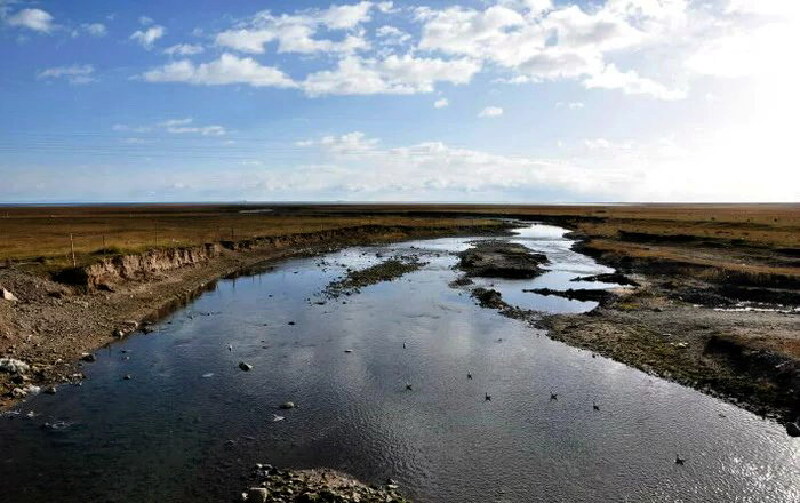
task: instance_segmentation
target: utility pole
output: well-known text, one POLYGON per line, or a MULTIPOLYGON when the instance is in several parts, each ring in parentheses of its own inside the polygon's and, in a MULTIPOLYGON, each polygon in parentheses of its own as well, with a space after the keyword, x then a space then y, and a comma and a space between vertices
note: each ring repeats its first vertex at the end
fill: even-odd
POLYGON ((75 256, 74 243, 73 235, 71 232, 70 234, 71 254, 73 267, 76 267, 76 260, 75 256))

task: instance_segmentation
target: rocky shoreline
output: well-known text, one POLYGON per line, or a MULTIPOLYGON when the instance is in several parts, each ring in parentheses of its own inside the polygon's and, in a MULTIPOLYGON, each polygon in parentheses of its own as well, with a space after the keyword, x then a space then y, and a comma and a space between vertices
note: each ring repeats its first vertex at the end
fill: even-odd
POLYGON ((249 503, 286 503, 290 502, 305 503, 327 502, 332 503, 408 503, 409 500, 400 495, 397 483, 389 478, 383 486, 365 484, 346 474, 332 470, 281 470, 269 464, 257 464, 250 477, 250 485, 235 501, 243 501, 249 503))

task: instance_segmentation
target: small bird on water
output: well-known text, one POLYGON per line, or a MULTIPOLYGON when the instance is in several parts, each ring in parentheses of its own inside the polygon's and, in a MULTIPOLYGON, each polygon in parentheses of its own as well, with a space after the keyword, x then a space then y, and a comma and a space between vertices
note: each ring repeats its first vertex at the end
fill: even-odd
POLYGON ((676 455, 675 464, 682 465, 684 464, 686 460, 683 458, 681 458, 677 453, 676 455))
POLYGON ((233 349, 232 344, 229 343, 228 346, 228 350, 232 352, 233 349))
POLYGON ((550 397, 551 400, 557 400, 558 398, 558 393, 556 392, 551 392, 550 397))
POLYGON ((593 410, 600 410, 600 406, 596 404, 596 403, 593 399, 592 406, 593 410))
POLYGON ((472 380, 473 378, 473 377, 471 373, 467 373, 467 378, 468 380, 472 380))
POLYGON ((403 349, 406 349, 406 344, 404 341, 402 345, 403 349))
POLYGON ((407 383, 406 386, 406 390, 412 390, 412 385, 409 383, 407 383))
POLYGON ((485 395, 485 401, 489 401, 491 400, 491 396, 487 393, 485 395))

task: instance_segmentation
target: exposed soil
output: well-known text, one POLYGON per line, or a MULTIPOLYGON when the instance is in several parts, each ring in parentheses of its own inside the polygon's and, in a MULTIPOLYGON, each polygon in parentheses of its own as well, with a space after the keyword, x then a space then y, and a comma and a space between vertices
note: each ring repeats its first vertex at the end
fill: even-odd
POLYGON ((400 256, 361 270, 348 270, 344 278, 333 281, 326 287, 323 293, 330 298, 359 293, 361 288, 382 282, 396 279, 409 272, 417 270, 424 265, 416 256, 400 256))
POLYGON ((90 364, 92 351, 137 331, 150 332, 149 323, 187 303, 207 289, 213 288, 216 279, 251 268, 256 265, 297 256, 328 252, 349 245, 491 232, 484 226, 460 226, 438 228, 390 227, 373 226, 334 231, 323 240, 312 238, 307 234, 290 235, 260 243, 249 240, 222 247, 216 252, 198 261, 175 262, 178 268, 164 267, 164 262, 143 261, 149 268, 136 270, 134 274, 113 275, 105 267, 99 287, 66 285, 13 267, 0 269, 0 285, 16 296, 18 301, 0 300, 0 356, 22 361, 30 367, 23 372, 0 371, 0 409, 9 407, 28 393, 40 390, 55 392, 58 383, 79 383, 82 378, 81 367, 90 364))
POLYGON ((506 241, 492 240, 484 240, 473 243, 472 247, 460 253, 460 260, 458 267, 466 272, 468 276, 477 277, 512 278, 522 279, 538 277, 543 271, 539 266, 547 262, 547 258, 542 254, 533 252, 524 246, 506 241))
POLYGON ((765 417, 772 417, 786 424, 789 433, 800 416, 800 310, 790 302, 799 293, 779 281, 779 287, 772 287, 766 278, 762 287, 745 287, 728 284, 729 277, 722 275, 699 276, 695 270, 648 258, 642 260, 594 249, 583 240, 575 244, 576 251, 587 252, 604 264, 619 268, 620 272, 579 279, 604 281, 636 286, 606 290, 572 289, 562 291, 547 289, 525 290, 544 295, 558 295, 573 299, 598 301, 600 306, 588 313, 549 315, 516 309, 503 301, 499 293, 490 289, 475 288, 472 293, 482 306, 497 309, 505 316, 526 319, 547 330, 551 338, 574 345, 728 400, 765 417))

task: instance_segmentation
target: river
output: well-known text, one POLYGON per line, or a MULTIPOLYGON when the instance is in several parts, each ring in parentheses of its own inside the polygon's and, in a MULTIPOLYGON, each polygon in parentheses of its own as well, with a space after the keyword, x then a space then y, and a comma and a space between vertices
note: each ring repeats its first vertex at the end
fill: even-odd
MULTIPOLYGON (((330 467, 370 482, 397 479, 404 494, 420 502, 620 501, 777 502, 800 501, 800 445, 777 424, 693 390, 547 338, 544 332, 476 305, 465 290, 447 286, 457 275, 454 252, 468 247, 469 238, 450 238, 351 248, 329 255, 288 261, 251 276, 222 280, 192 303, 157 322, 154 333, 135 335, 97 352, 98 362, 83 365, 87 380, 80 386, 62 385, 56 395, 40 395, 24 401, 17 413, 0 418, 0 502, 162 501, 229 501, 248 484, 241 478, 257 461, 298 468, 330 467), (416 254, 428 265, 397 280, 365 288, 358 294, 327 300, 320 292, 347 268, 364 268, 395 254, 416 254), (288 399, 298 404, 293 410, 277 408, 288 399), (240 360, 253 365, 249 373, 238 369, 240 360), (687 463, 675 464, 678 453, 687 463)), ((595 304, 521 292, 524 287, 578 288, 600 285, 568 280, 610 270, 571 250, 562 228, 534 224, 510 238, 549 256, 548 272, 533 280, 481 281, 501 291, 507 303, 545 312, 577 312, 592 309, 595 304)))

